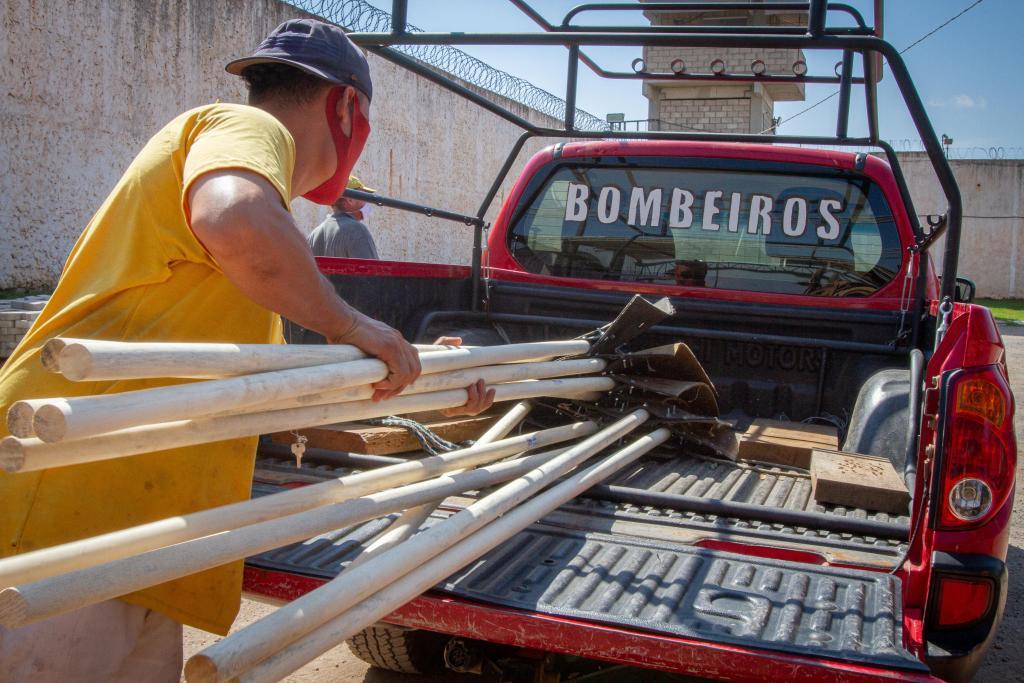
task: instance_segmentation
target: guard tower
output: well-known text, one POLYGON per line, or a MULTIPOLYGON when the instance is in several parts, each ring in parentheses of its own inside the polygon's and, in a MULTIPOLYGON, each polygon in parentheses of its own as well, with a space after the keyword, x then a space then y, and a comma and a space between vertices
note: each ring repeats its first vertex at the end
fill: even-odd
MULTIPOLYGON (((643 92, 649 101, 649 130, 674 131, 700 131, 743 134, 773 133, 777 122, 774 116, 774 103, 778 101, 801 101, 805 99, 804 83, 761 83, 749 80, 751 75, 766 74, 804 75, 807 69, 800 49, 715 48, 646 46, 643 51, 643 64, 633 64, 646 72, 685 74, 742 75, 748 80, 703 82, 699 80, 644 80, 643 92)), ((653 26, 674 26, 727 27, 731 30, 745 26, 798 26, 807 24, 807 13, 797 11, 735 9, 724 7, 720 9, 684 12, 649 9, 643 12, 653 26)))

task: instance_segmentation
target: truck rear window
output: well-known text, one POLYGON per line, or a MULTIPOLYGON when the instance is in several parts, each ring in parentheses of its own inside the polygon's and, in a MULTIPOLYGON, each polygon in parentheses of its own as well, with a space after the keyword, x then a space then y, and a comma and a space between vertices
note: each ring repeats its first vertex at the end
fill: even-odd
POLYGON ((852 176, 696 168, 560 165, 534 194, 510 233, 510 247, 516 260, 529 272, 558 276, 790 294, 842 297, 866 297, 894 278, 903 258, 897 229, 881 191, 868 179, 852 176))

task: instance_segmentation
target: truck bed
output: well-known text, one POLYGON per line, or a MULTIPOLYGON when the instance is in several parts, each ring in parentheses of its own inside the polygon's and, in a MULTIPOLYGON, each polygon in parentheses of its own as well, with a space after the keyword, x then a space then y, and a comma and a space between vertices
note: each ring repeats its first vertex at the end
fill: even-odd
MULTIPOLYGON (((582 497, 567 504, 438 585, 434 590, 472 601, 669 635, 922 672, 926 667, 903 649, 899 580, 887 572, 904 548, 899 541, 750 521, 582 497)), ((626 487, 739 502, 907 524, 907 518, 862 510, 814 505, 806 470, 678 455, 647 458, 609 483, 626 487)), ((357 553, 360 545, 385 527, 385 519, 327 533, 314 539, 249 558, 250 566, 323 579, 337 576, 357 553)), ((296 471, 292 461, 263 457, 258 460, 253 495, 269 494, 291 480, 309 481, 348 474, 349 469, 312 465, 296 471)), ((428 523, 436 523, 472 501, 471 497, 450 498, 428 523)))
MULTIPOLYGON (((662 493, 749 506, 755 516, 741 519, 611 499, 594 491, 565 505, 435 587, 429 608, 419 604, 415 626, 491 641, 497 635, 454 626, 449 630, 428 612, 447 600, 521 616, 520 627, 536 615, 584 629, 589 625, 665 639, 664 647, 677 649, 685 642, 756 653, 764 666, 784 652, 803 662, 842 660, 869 679, 879 672, 894 672, 896 678, 920 676, 927 668, 903 648, 902 585, 889 572, 900 563, 910 519, 859 509, 816 505, 807 470, 767 464, 733 463, 677 452, 655 452, 608 483, 628 494, 662 493), (869 519, 902 532, 892 538, 825 530, 821 520, 869 519), (794 526, 756 518, 760 510, 815 512, 817 520, 794 526)), ((886 421, 873 420, 875 404, 860 412, 855 404, 859 392, 873 392, 881 372, 903 368, 898 315, 888 311, 783 307, 743 302, 673 299, 677 317, 648 331, 638 349, 685 340, 713 380, 721 413, 742 423, 761 416, 795 421, 827 415, 844 416, 848 433, 863 433, 857 451, 888 453, 898 468, 906 408, 885 405, 886 421)), ((612 320, 629 298, 626 293, 488 280, 488 310, 472 312, 463 297, 467 281, 446 272, 407 271, 408 264, 375 264, 373 275, 340 262, 324 271, 352 304, 400 329, 407 338, 426 343, 445 333, 462 336, 467 344, 493 344, 570 338, 612 320)), ((386 521, 345 529, 249 559, 251 567, 291 586, 277 595, 292 595, 340 573, 365 541, 384 528, 386 521)), ((587 657, 652 666, 650 661, 602 651, 602 645, 578 645, 580 633, 559 647, 542 638, 529 645, 587 657)), ((296 476, 293 462, 262 459, 257 463, 257 480, 278 486, 296 476)), ((468 496, 448 499, 431 521, 435 523, 473 500, 468 496)), ((307 481, 346 473, 326 466, 302 468, 307 481)), ((289 341, 318 344, 320 336, 291 325, 289 341)), ((674 662, 667 670, 706 671, 705 667, 674 662)), ((507 634, 506 644, 523 645, 522 635, 507 634)), ((256 495, 275 489, 257 482, 256 495)))

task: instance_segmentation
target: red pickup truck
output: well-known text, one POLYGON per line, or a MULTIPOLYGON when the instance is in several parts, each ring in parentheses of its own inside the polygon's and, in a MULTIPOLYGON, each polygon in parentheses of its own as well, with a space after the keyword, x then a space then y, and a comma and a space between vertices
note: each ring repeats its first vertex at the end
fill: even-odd
MULTIPOLYGON (((716 35, 712 44, 766 44, 880 53, 889 61, 951 204, 946 217, 919 225, 894 153, 877 138, 877 119, 868 138, 847 137, 843 120, 832 143, 880 147, 882 156, 788 146, 822 139, 684 134, 590 133, 573 129, 567 113, 566 130, 526 129, 530 135, 592 138, 545 148, 530 159, 501 209, 473 267, 321 258, 321 269, 352 304, 422 342, 450 332, 482 344, 574 337, 608 322, 633 294, 670 297, 677 313, 642 336, 643 347, 682 341, 692 348, 716 386, 722 415, 742 429, 757 417, 836 426, 842 450, 885 457, 903 477, 912 499, 904 514, 816 503, 806 468, 742 461, 733 463, 682 451, 648 458, 610 483, 563 506, 350 641, 354 653, 378 666, 411 673, 437 668, 498 674, 504 680, 551 680, 604 662, 724 680, 966 680, 975 671, 998 626, 1006 598, 1006 558, 1016 462, 1013 411, 1001 338, 989 310, 971 303, 971 283, 956 278, 960 195, 899 55, 867 28, 839 33, 815 23, 826 3, 811 0, 806 34, 716 35), (941 277, 927 249, 944 229, 948 239, 941 277)), ((386 519, 248 559, 244 586, 251 596, 291 600, 338 574, 386 519)), ((270 493, 289 479, 301 483, 348 472, 325 454, 298 472, 268 448, 257 462, 254 494, 270 493)), ((353 34, 354 40, 415 71, 417 64, 387 46, 427 34, 353 34)), ((378 203, 474 222, 478 228, 516 149, 475 218, 376 197, 378 203)), ((590 33, 548 26, 538 35, 577 50, 590 33)), ((873 89, 875 66, 865 57, 863 76, 837 70, 841 92, 855 81, 873 89)), ((641 44, 667 34, 604 30, 604 44, 623 34, 641 44)), ((709 37, 680 28, 672 35, 681 44, 706 44, 709 37)), ((451 498, 434 517, 440 520, 467 502, 451 498)), ((315 335, 292 326, 291 340, 311 343, 315 335)), ((472 42, 472 34, 455 34, 447 40, 472 42)))

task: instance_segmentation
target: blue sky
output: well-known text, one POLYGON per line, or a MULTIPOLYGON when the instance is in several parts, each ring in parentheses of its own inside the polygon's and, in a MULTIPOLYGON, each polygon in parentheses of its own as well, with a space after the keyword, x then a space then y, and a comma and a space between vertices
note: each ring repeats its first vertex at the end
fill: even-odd
MULTIPOLYGON (((1024 3, 1019 0, 987 0, 903 55, 938 134, 950 134, 956 147, 1024 147, 1024 129, 1019 123, 1024 102, 1024 59, 1013 46, 1024 42, 1024 3)), ((505 0, 409 0, 409 22, 429 31, 534 31, 535 25, 505 0)), ((461 48, 496 67, 523 78, 564 98, 566 52, 564 48, 523 48, 473 46, 461 48)), ((885 26, 887 39, 900 50, 971 4, 974 0, 887 0, 885 26)), ((600 79, 581 66, 578 106, 602 118, 609 112, 624 112, 627 119, 647 119, 647 103, 637 82, 613 82, 600 79)), ((836 97, 787 123, 788 118, 837 89, 833 86, 810 86, 806 87, 807 101, 776 104, 776 115, 784 117, 780 133, 797 134, 834 134, 836 97)), ((913 145, 919 137, 905 110, 891 77, 886 77, 880 85, 881 136, 897 142, 909 140, 913 145)), ((588 48, 588 52, 609 69, 628 70, 630 62, 641 53, 639 48, 588 48)), ((533 5, 555 24, 566 11, 583 0, 533 0, 533 5)), ((820 52, 807 55, 811 73, 829 73, 840 55, 820 52)), ((864 133, 861 98, 855 98, 850 133, 864 133)), ((870 19, 872 0, 848 0, 870 19)), ((616 20, 632 15, 635 23, 643 22, 641 13, 622 13, 616 20)), ((389 10, 390 0, 369 0, 374 5, 389 10)), ((583 20, 600 23, 596 15, 583 15, 583 20)))

